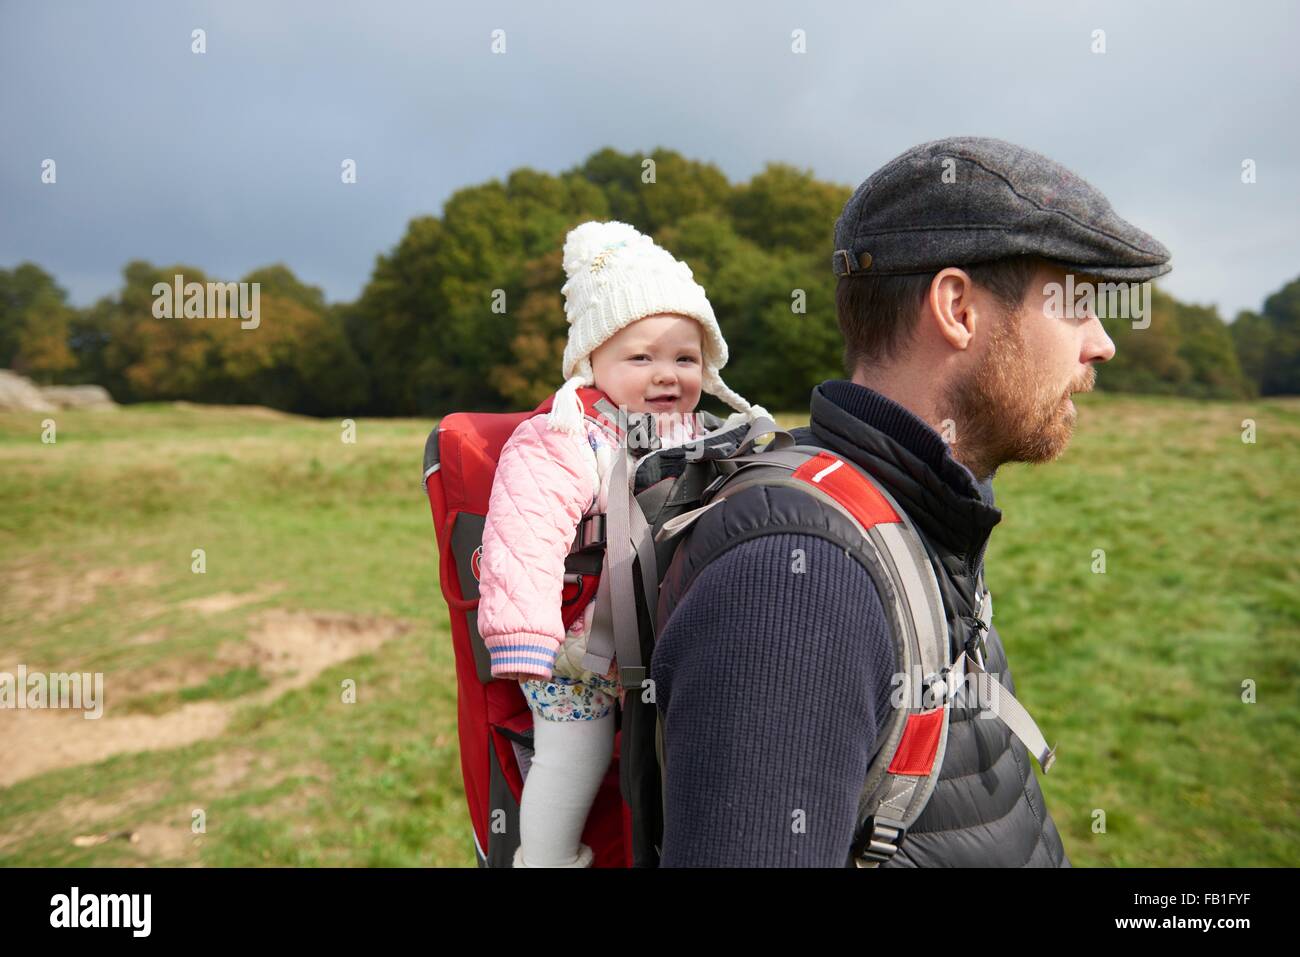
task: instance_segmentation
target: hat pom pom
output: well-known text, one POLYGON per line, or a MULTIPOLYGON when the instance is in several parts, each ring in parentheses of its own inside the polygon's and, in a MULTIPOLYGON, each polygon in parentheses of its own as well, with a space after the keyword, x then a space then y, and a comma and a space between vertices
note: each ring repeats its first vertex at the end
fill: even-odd
POLYGON ((576 227, 568 233, 563 250, 563 266, 567 277, 571 277, 590 264, 604 250, 623 244, 632 244, 648 238, 628 224, 616 221, 603 222, 589 221, 576 227))

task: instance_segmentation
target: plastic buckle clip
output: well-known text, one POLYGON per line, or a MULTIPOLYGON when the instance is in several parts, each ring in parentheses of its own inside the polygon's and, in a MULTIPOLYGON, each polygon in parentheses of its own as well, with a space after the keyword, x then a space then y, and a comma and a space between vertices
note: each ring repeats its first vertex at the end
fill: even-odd
POLYGON ((893 858, 906 833, 906 826, 900 821, 875 814, 864 823, 862 831, 866 838, 865 846, 855 847, 853 853, 853 861, 858 868, 877 867, 893 858))
POLYGON ((574 551, 584 551, 605 545, 606 539, 606 516, 602 513, 590 515, 583 519, 578 528, 574 551))
POLYGON ((987 649, 986 640, 987 626, 981 618, 970 616, 963 616, 964 620, 969 623, 972 629, 972 633, 965 642, 963 649, 967 655, 974 659, 981 669, 984 667, 985 653, 987 649))
POLYGON ((925 676, 922 682, 926 695, 922 700, 923 707, 928 708, 943 707, 953 695, 950 687, 952 670, 951 666, 944 666, 941 670, 925 676))

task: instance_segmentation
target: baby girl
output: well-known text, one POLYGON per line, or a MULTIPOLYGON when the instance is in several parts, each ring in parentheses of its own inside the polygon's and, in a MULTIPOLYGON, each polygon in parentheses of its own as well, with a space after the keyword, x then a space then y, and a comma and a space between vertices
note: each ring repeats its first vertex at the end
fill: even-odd
POLYGON ((603 675, 582 666, 595 612, 594 600, 566 631, 561 606, 566 559, 584 516, 605 512, 614 456, 621 452, 615 423, 587 417, 577 391, 584 386, 600 390, 612 405, 630 412, 655 412, 661 447, 688 442, 700 434, 693 413, 703 391, 715 396, 737 411, 724 425, 729 428, 766 413, 727 388, 718 375, 729 355, 710 304, 688 267, 626 223, 588 221, 568 233, 562 257, 567 280, 562 289, 569 329, 562 370, 566 380, 554 396, 551 412, 524 420, 501 451, 487 513, 480 567, 478 628, 490 653, 493 677, 519 681, 534 717, 534 755, 525 782, 520 811, 520 847, 514 858, 515 867, 588 867, 593 853, 580 839, 589 811, 612 756, 616 702, 622 699, 616 660, 603 675))

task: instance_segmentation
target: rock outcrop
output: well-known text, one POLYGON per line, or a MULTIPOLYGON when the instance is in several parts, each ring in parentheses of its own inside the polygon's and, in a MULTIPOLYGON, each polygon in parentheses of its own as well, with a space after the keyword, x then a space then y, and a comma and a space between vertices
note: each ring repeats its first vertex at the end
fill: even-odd
POLYGON ((95 385, 60 386, 39 387, 26 378, 10 370, 0 369, 0 412, 53 412, 62 409, 101 409, 116 408, 116 404, 105 388, 95 385))

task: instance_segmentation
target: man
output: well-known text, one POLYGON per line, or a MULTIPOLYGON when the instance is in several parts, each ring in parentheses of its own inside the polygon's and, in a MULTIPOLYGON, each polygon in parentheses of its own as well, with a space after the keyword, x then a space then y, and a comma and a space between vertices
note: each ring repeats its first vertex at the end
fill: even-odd
MULTIPOLYGON (((1166 247, 1118 217, 1100 192, 1044 156, 999 140, 955 138, 919 145, 877 171, 851 196, 835 226, 836 307, 851 379, 824 382, 813 391, 809 427, 795 430, 796 439, 853 460, 879 478, 909 516, 930 552, 951 631, 959 644, 971 619, 990 531, 1001 520, 990 486, 1003 461, 1049 462, 1066 448, 1077 416, 1069 394, 1093 388, 1095 364, 1109 360, 1115 348, 1093 311, 1072 314, 1049 294, 1053 281, 1144 281, 1170 271, 1166 247)), ((815 499, 791 488, 757 487, 730 497, 702 517, 676 552, 660 601, 661 632, 650 668, 664 725, 665 818, 661 866, 850 866, 859 795, 888 718, 897 664, 882 600, 868 574, 827 530, 832 522, 815 499)), ((1023 745, 998 719, 980 720, 977 708, 953 706, 940 780, 920 817, 881 866, 1071 866, 1023 745)), ((1015 689, 996 627, 987 633, 986 669, 1014 694, 1015 689)))

